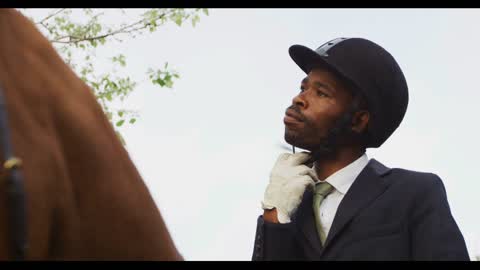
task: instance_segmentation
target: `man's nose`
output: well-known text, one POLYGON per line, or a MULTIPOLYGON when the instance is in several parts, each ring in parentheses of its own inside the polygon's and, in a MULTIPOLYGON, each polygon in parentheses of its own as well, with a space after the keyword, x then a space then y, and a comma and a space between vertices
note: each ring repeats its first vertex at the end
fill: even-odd
POLYGON ((305 92, 301 92, 303 93, 299 93, 297 96, 296 95, 292 101, 293 104, 304 109, 306 109, 308 107, 308 103, 305 98, 304 93, 305 95, 305 92))

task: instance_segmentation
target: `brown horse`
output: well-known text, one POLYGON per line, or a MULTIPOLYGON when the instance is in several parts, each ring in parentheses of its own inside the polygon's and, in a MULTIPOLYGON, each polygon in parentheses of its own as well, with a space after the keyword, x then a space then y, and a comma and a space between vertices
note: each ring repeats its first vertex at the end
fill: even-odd
MULTIPOLYGON (((21 169, 25 188, 26 238, 28 245, 25 255, 26 260, 183 260, 182 256, 178 253, 159 211, 141 177, 88 86, 79 78, 61 58, 49 42, 25 16, 13 9, 0 9, 0 83, 5 101, 13 153, 23 161, 21 169)), ((3 180, 0 184, 0 259, 7 260, 12 259, 12 246, 8 239, 15 228, 10 228, 8 212, 12 206, 7 202, 7 185, 3 180)))

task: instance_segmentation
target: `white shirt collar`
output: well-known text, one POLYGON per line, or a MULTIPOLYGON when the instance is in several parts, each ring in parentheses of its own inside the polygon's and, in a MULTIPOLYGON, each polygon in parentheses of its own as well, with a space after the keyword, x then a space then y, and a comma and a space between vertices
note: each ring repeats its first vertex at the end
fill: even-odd
POLYGON ((326 181, 334 187, 338 191, 343 194, 346 194, 350 187, 353 183, 357 177, 369 162, 368 156, 364 153, 361 157, 351 163, 343 168, 337 171, 325 179, 324 181, 326 181))

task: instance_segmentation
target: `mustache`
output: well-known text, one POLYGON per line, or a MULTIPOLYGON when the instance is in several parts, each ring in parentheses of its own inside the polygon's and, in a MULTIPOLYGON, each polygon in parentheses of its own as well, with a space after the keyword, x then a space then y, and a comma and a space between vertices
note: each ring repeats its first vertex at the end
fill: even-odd
POLYGON ((285 111, 285 114, 288 110, 292 109, 291 110, 295 111, 295 112, 299 117, 301 121, 305 121, 307 120, 305 116, 302 113, 299 107, 293 104, 292 105, 288 107, 285 111))

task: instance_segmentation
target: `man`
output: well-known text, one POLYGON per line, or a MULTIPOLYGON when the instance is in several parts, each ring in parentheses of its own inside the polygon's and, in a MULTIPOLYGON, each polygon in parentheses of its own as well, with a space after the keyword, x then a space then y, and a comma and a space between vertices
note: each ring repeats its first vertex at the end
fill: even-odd
POLYGON ((258 219, 253 256, 253 260, 469 260, 464 239, 450 211, 445 189, 441 179, 434 174, 387 167, 374 159, 368 159, 365 148, 380 147, 399 126, 406 112, 408 101, 408 87, 402 71, 393 57, 383 48, 371 41, 360 38, 338 38, 324 44, 314 51, 301 45, 294 45, 288 51, 295 62, 307 75, 301 83, 301 91, 294 99, 285 116, 285 140, 292 145, 311 151, 291 154, 281 154, 272 171, 262 204, 264 212, 258 219))

